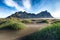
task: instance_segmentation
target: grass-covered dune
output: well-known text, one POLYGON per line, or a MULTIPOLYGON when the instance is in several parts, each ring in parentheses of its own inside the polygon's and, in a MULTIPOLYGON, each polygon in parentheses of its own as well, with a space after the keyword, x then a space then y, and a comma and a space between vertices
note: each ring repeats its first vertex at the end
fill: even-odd
POLYGON ((59 23, 60 23, 60 20, 58 20, 51 23, 52 24, 56 23, 54 24, 59 23))
MULTIPOLYGON (((26 36, 21 39, 22 40, 60 40, 60 24, 58 22, 57 24, 53 24, 49 26, 47 26, 47 27, 42 29, 42 30, 36 32, 26 36)), ((19 38, 19 40, 20 40, 20 39, 19 38)))
POLYGON ((36 23, 48 23, 48 20, 41 20, 36 23))
POLYGON ((0 30, 20 30, 25 28, 25 25, 17 20, 8 19, 8 20, 1 22, 0 26, 0 30))

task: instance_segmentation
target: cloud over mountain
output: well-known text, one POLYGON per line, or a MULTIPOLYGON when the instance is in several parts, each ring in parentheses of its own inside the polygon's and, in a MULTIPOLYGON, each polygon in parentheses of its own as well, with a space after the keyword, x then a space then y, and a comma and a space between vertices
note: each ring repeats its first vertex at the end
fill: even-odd
POLYGON ((23 6, 23 7, 17 4, 15 1, 11 0, 4 0, 4 2, 7 6, 11 7, 15 7, 16 10, 21 11, 25 11, 25 9, 29 10, 31 7, 31 5, 30 0, 22 0, 23 6))
POLYGON ((30 9, 31 8, 31 4, 30 0, 22 0, 23 4, 26 9, 30 9))

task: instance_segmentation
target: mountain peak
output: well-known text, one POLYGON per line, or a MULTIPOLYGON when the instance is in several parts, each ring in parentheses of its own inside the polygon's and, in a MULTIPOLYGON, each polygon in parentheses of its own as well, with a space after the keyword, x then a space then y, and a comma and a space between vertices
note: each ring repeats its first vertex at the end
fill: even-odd
POLYGON ((46 10, 44 11, 43 11, 37 14, 38 17, 45 18, 52 18, 51 14, 46 10))

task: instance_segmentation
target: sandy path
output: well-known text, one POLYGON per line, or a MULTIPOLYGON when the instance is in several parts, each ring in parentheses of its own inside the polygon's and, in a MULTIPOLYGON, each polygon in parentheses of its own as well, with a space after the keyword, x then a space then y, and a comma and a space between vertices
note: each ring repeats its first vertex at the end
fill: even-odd
POLYGON ((0 31, 0 40, 15 40, 17 38, 22 37, 29 34, 39 30, 40 29, 45 27, 46 26, 48 25, 46 24, 26 24, 27 28, 23 29, 25 30, 15 31, 0 31))

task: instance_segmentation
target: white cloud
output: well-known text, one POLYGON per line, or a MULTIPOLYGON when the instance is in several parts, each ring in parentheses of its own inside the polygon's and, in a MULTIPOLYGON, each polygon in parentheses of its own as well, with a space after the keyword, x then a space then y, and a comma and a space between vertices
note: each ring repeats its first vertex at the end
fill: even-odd
POLYGON ((17 3, 12 0, 4 0, 4 2, 7 6, 14 7, 15 7, 17 11, 25 11, 23 7, 20 7, 17 3))
POLYGON ((60 18, 60 5, 59 7, 60 3, 60 0, 58 3, 57 1, 54 5, 55 8, 52 14, 53 14, 54 17, 59 18, 60 18))
POLYGON ((30 9, 31 7, 31 5, 30 0, 22 0, 23 4, 26 9, 30 9))

